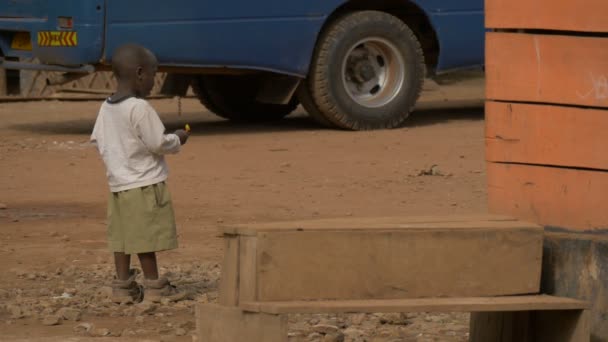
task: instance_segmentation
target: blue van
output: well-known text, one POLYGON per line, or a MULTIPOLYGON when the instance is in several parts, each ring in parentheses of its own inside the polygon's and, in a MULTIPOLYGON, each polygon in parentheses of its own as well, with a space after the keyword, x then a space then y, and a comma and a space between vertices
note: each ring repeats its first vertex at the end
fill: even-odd
POLYGON ((283 118, 301 104, 315 120, 324 125, 354 130, 398 127, 405 121, 419 97, 424 78, 451 69, 482 66, 484 50, 483 0, 186 0, 0 0, 0 67, 11 69, 39 69, 65 72, 66 80, 97 70, 109 70, 113 51, 123 43, 138 43, 152 50, 160 61, 159 71, 169 72, 167 89, 181 95, 192 85, 201 102, 210 110, 221 117, 238 120, 265 120, 283 118), (36 57, 42 64, 21 63, 20 58, 36 57))

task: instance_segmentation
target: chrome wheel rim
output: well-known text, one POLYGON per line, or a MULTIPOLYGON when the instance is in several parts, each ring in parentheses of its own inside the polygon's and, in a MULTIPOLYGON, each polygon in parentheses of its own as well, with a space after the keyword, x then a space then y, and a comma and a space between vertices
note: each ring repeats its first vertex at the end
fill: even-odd
POLYGON ((372 108, 382 107, 395 99, 403 87, 405 76, 405 62, 397 47, 386 39, 375 37, 371 37, 359 41, 351 47, 343 60, 342 67, 342 76, 343 84, 350 98, 358 104, 365 107, 372 108))

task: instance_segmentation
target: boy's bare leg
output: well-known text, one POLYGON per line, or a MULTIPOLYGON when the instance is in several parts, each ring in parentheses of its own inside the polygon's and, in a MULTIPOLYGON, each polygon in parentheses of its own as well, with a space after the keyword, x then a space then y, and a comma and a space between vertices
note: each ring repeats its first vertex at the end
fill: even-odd
POLYGON ((122 252, 115 252, 114 254, 115 264, 117 276, 119 280, 128 280, 130 276, 130 256, 122 252))
POLYGON ((144 275, 145 279, 152 280, 156 280, 159 278, 158 271, 156 256, 154 252, 148 253, 142 253, 138 255, 144 275))
POLYGON ((143 295, 143 288, 134 280, 137 275, 134 271, 133 274, 130 269, 130 262, 131 258, 130 255, 120 252, 115 252, 114 255, 117 277, 112 283, 112 293, 111 300, 116 303, 137 303, 142 301, 143 295))

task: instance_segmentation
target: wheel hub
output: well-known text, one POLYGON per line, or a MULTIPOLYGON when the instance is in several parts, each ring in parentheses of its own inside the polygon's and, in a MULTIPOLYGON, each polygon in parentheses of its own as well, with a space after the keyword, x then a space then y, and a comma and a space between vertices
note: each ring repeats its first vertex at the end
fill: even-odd
POLYGON ((381 107, 392 101, 398 94, 403 86, 405 75, 405 64, 399 51, 395 45, 382 38, 367 38, 354 45, 344 59, 342 69, 343 83, 348 94, 354 101, 360 105, 371 108, 381 107))
POLYGON ((360 61, 362 62, 357 62, 354 72, 355 76, 354 77, 359 84, 362 84, 366 82, 371 80, 377 76, 375 71, 372 65, 367 61, 360 61))

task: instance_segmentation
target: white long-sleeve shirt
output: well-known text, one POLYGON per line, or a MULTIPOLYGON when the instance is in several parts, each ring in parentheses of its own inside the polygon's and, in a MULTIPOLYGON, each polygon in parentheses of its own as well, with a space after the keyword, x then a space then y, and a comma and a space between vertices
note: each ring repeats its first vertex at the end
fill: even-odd
POLYGON ((112 193, 150 185, 165 181, 168 176, 168 168, 163 155, 180 152, 180 141, 178 136, 174 134, 165 134, 165 128, 157 113, 146 100, 134 98, 129 98, 117 103, 104 102, 100 110, 90 139, 97 147, 106 167, 108 182, 112 193))

